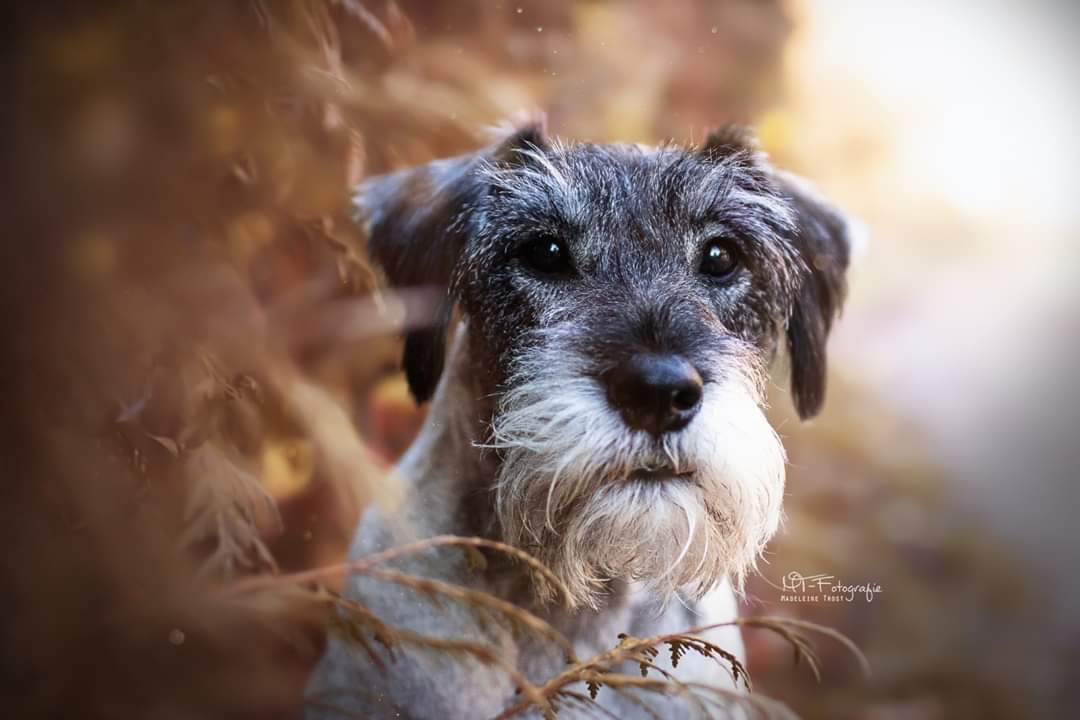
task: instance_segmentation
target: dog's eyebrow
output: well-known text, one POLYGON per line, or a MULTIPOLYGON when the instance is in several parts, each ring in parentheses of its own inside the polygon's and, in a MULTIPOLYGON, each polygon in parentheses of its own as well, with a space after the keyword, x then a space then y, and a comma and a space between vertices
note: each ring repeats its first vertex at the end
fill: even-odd
POLYGON ((574 227, 579 225, 585 214, 584 199, 569 177, 568 168, 559 153, 552 156, 538 149, 529 148, 516 151, 521 161, 509 166, 484 161, 476 171, 487 181, 498 196, 508 221, 525 223, 544 222, 554 225, 574 227))
POLYGON ((756 234, 770 234, 778 231, 792 231, 795 227, 795 214, 789 203, 780 195, 770 192, 751 191, 736 185, 727 191, 721 200, 719 207, 720 217, 730 222, 740 225, 756 234))
POLYGON ((566 194, 570 194, 571 187, 563 168, 558 167, 554 161, 543 151, 535 147, 530 147, 516 150, 523 162, 520 167, 525 168, 538 165, 546 173, 545 177, 549 179, 566 194))
POLYGON ((679 211, 688 215, 692 222, 699 224, 717 224, 732 227, 752 240, 766 239, 777 234, 793 230, 795 226, 794 212, 787 200, 765 181, 760 174, 745 169, 732 162, 703 163, 691 155, 674 160, 666 170, 665 187, 676 189, 673 199, 679 206, 679 211))

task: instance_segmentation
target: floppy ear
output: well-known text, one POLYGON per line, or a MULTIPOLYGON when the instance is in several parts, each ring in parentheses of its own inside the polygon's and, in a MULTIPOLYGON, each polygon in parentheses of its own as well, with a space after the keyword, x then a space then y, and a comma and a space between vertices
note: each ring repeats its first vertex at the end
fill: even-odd
POLYGON ((804 265, 787 322, 786 336, 791 369, 791 390, 795 407, 801 419, 809 419, 820 411, 824 399, 826 380, 826 340, 832 323, 842 304, 846 291, 845 273, 849 262, 851 239, 846 218, 818 196, 809 183, 789 173, 774 170, 769 167, 752 131, 746 126, 731 123, 709 133, 699 151, 710 159, 737 164, 758 174, 758 178, 773 187, 774 182, 793 210, 794 228, 791 239, 804 265))
POLYGON ((730 160, 736 160, 748 166, 756 166, 764 162, 764 157, 761 153, 757 139, 752 129, 748 126, 736 123, 731 123, 709 131, 698 151, 703 156, 713 161, 730 160))
MULTIPOLYGON (((480 182, 475 171, 479 156, 472 154, 442 160, 366 180, 357 187, 354 197, 355 218, 367 229, 369 255, 374 263, 382 268, 391 286, 437 286, 446 291, 454 265, 465 242, 466 224, 460 216, 480 192, 480 182)), ((410 389, 418 403, 426 401, 433 393, 444 364, 445 343, 453 303, 444 295, 434 313, 433 324, 411 330, 406 334, 402 362, 410 389)))
POLYGON ((357 187, 353 200, 354 217, 367 230, 369 254, 374 263, 382 268, 391 286, 437 286, 446 292, 432 325, 410 331, 406 334, 402 363, 410 389, 418 404, 430 399, 441 376, 445 360, 447 334, 454 303, 449 294, 450 282, 471 230, 469 214, 489 191, 480 169, 487 163, 513 162, 520 150, 544 147, 543 130, 538 126, 530 126, 519 131, 499 145, 479 151, 368 179, 357 187))
POLYGON ((808 182, 788 173, 776 171, 775 176, 794 211, 796 224, 793 240, 806 268, 797 290, 787 325, 787 343, 791 369, 791 390, 795 407, 801 419, 811 418, 819 412, 824 401, 826 382, 826 340, 834 318, 840 311, 846 292, 845 273, 849 264, 851 241, 848 221, 840 212, 821 199, 808 182))

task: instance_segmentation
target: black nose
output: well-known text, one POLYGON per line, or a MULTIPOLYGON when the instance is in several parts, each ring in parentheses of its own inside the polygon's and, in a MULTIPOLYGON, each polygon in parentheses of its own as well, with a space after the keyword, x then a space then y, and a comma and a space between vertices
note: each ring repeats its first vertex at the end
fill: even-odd
POLYGON ((609 401, 619 412, 628 426, 658 435, 683 429, 693 418, 701 404, 703 382, 699 374, 687 360, 677 355, 637 354, 620 363, 604 375, 609 401))

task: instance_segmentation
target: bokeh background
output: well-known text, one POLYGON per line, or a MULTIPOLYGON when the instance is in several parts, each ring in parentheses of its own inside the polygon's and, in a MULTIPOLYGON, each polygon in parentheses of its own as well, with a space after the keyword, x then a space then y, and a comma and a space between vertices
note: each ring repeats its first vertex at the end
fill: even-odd
POLYGON ((397 370, 399 330, 426 320, 425 294, 377 295, 362 236, 344 213, 348 187, 368 175, 479 147, 499 124, 543 112, 551 133, 577 140, 690 143, 725 121, 752 123, 774 163, 808 177, 867 231, 850 272, 850 295, 830 345, 830 391, 824 413, 810 424, 797 423, 777 370, 771 414, 790 451, 787 522, 746 596, 744 613, 803 617, 839 628, 865 649, 875 671, 864 679, 845 652, 824 644, 822 681, 791 665, 790 646, 747 634, 755 686, 810 719, 1065 718, 1080 712, 1080 549, 1073 526, 1080 507, 1077 367, 1080 242, 1080 8, 1069 2, 771 0, 428 2, 423 1, 56 3, 21 8, 5 26, 3 126, 6 226, 0 262, 5 385, 0 676, 11 717, 291 717, 323 638, 324 615, 282 592, 227 599, 219 590, 238 576, 306 569, 338 561, 366 502, 394 503, 395 485, 387 470, 421 422, 397 370), (783 578, 793 571, 882 586, 874 600, 783 602, 783 578))

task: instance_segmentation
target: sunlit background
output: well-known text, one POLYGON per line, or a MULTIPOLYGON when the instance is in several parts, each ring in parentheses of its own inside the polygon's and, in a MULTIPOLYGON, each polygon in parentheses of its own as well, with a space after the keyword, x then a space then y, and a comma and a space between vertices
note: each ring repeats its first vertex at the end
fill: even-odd
MULTIPOLYGON (((1080 506, 1076 353, 1080 346, 1080 131, 1080 6, 1069 2, 782 0, 344 2, 117 4, 115 9, 27 10, 7 53, 13 93, 5 117, 12 225, 5 249, 12 452, 9 512, 11 594, 4 669, 17 711, 48 713, 99 693, 113 710, 289 717, 319 646, 318 620, 268 639, 263 625, 192 591, 193 581, 335 563, 365 501, 394 502, 385 468, 407 445, 421 418, 396 370, 399 328, 425 320, 423 295, 374 299, 362 238, 343 213, 349 185, 368 175, 479 147, 498 124, 544 113, 551 133, 577 140, 691 143, 724 121, 752 123, 773 161, 810 179, 860 227, 846 308, 830 342, 830 389, 823 415, 800 426, 776 371, 771 414, 790 451, 788 519, 746 597, 744 612, 809 618, 843 630, 865 650, 875 670, 865 679, 839 646, 822 645, 822 681, 792 664, 788 645, 747 633, 755 686, 811 719, 1069 718, 1080 709, 1080 547, 1072 529, 1080 506), (783 581, 793 571, 882 586, 872 600, 784 602, 783 581), (98 625, 78 622, 86 593, 110 609, 98 625), (148 673, 140 694, 116 679, 148 673), (297 652, 296 634, 316 638, 297 652)), ((254 610, 279 612, 281 598, 254 610)))

